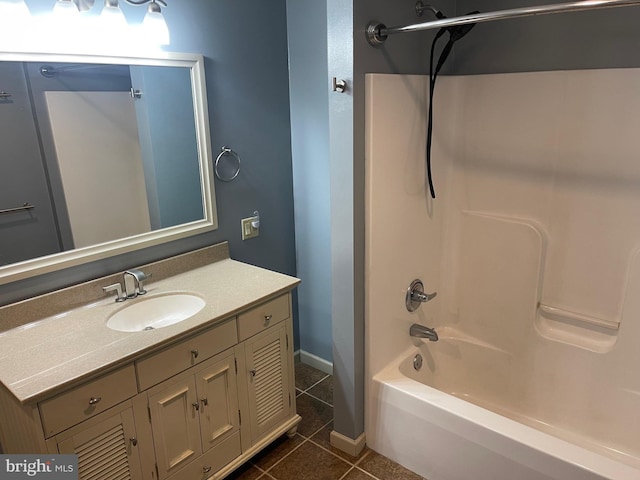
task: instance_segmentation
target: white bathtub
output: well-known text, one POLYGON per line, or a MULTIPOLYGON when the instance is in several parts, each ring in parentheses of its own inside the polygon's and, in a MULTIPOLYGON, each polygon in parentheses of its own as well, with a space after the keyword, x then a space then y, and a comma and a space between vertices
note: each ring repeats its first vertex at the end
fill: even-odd
MULTIPOLYGON (((367 442, 371 448, 430 480, 589 480, 594 479, 627 480, 640 479, 640 462, 628 455, 617 453, 588 442, 574 434, 565 433, 569 441, 548 433, 524 424, 526 417, 517 421, 427 385, 436 376, 431 372, 437 369, 438 354, 427 353, 427 349, 449 348, 457 341, 442 334, 440 341, 411 349, 374 377, 369 386, 369 402, 367 442), (418 352, 427 357, 419 373, 413 369, 413 358, 418 352)), ((463 341, 454 346, 465 356, 464 348, 470 344, 463 341)), ((544 423, 538 422, 537 427, 545 428, 544 423)))

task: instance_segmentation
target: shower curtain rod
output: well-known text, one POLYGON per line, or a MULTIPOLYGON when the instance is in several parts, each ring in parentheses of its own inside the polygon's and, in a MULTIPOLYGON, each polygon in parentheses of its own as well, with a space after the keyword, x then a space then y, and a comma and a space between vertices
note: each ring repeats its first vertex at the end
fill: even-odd
POLYGON ((42 65, 39 70, 40 74, 43 76, 50 78, 58 74, 63 73, 68 71, 72 71, 88 69, 99 68, 111 67, 113 65, 107 64, 72 64, 59 67, 55 67, 50 65, 42 65))
POLYGON ((373 46, 378 47, 383 45, 389 35, 447 27, 466 24, 477 23, 531 16, 599 9, 640 5, 640 0, 584 0, 565 3, 509 9, 491 12, 478 13, 404 26, 388 27, 382 23, 374 22, 369 23, 366 30, 367 41, 373 46))

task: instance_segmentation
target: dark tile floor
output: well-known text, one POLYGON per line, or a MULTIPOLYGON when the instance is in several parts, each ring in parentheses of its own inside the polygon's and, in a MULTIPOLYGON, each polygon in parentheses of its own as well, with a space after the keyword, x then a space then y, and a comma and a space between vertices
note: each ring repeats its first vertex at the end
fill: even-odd
POLYGON ((422 478, 383 456, 367 448, 357 457, 353 457, 331 446, 329 440, 333 417, 333 377, 302 363, 296 362, 296 378, 297 410, 302 418, 296 435, 290 439, 284 436, 255 457, 248 463, 228 478, 234 480, 422 480, 422 478))

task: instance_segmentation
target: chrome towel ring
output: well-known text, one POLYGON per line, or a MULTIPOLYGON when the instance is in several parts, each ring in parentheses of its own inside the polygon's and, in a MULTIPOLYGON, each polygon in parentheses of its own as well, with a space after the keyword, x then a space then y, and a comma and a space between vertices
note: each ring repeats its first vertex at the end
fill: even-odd
POLYGON ((240 171, 240 163, 241 163, 239 155, 230 148, 223 146, 220 153, 217 157, 215 163, 215 168, 214 168, 216 177, 222 181, 229 182, 235 179, 238 175, 240 171))

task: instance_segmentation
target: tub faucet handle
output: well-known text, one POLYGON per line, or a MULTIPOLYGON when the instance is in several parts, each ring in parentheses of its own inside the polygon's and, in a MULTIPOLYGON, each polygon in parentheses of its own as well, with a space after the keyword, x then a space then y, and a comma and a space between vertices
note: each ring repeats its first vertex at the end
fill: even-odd
POLYGON ((423 284, 421 280, 417 279, 410 283, 410 285, 407 291, 405 301, 407 310, 410 312, 414 312, 422 303, 425 303, 431 300, 437 296, 437 292, 429 293, 425 293, 423 284))
POLYGON ((414 291, 411 295, 412 299, 423 303, 427 302, 433 299, 433 298, 437 296, 437 292, 434 292, 430 294, 429 293, 417 292, 414 291))

